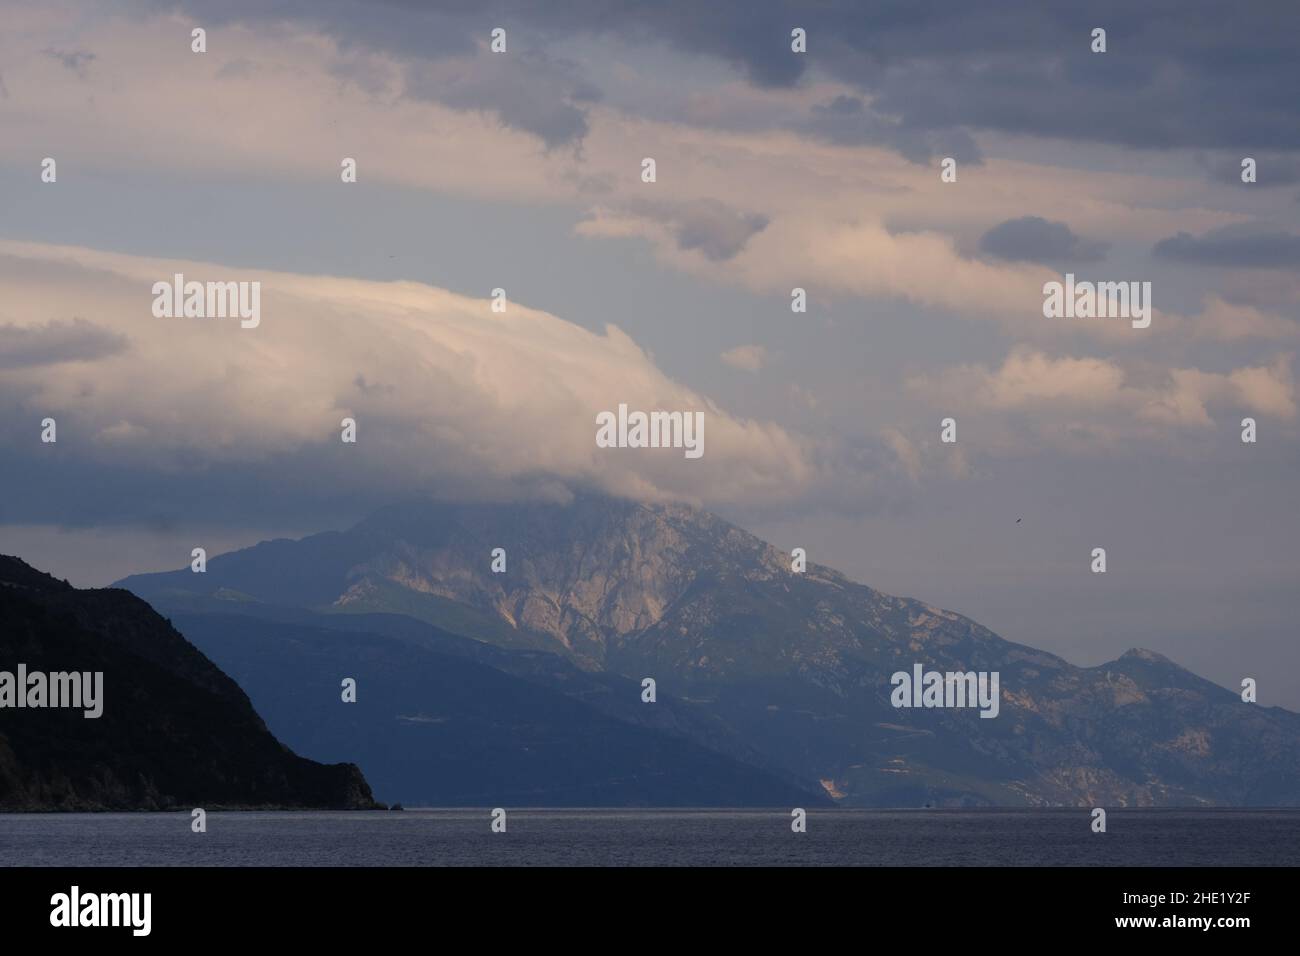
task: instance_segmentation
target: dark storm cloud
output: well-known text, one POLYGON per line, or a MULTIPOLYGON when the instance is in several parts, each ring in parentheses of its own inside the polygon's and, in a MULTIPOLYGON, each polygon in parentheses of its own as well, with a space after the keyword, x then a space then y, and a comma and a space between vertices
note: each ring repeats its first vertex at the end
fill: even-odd
POLYGON ((1157 257, 1192 264, 1244 268, 1275 269, 1290 269, 1300 267, 1300 236, 1279 230, 1244 229, 1240 227, 1229 227, 1209 232, 1199 237, 1184 232, 1159 241, 1152 250, 1157 257))
POLYGON ((36 327, 0 326, 0 368, 16 368, 40 366, 72 361, 88 361, 119 353, 127 347, 126 339, 120 335, 79 318, 68 321, 55 321, 36 327))
MULTIPOLYGON (((980 129, 1151 148, 1186 147, 1300 150, 1300 62, 1294 43, 1300 28, 1300 4, 1287 0, 1226 5, 1219 0, 1096 0, 1086 5, 1010 0, 994 4, 955 4, 945 0, 913 0, 869 5, 853 0, 662 0, 569 0, 563 3, 388 0, 384 3, 228 0, 185 0, 180 6, 211 21, 301 19, 319 26, 347 45, 378 46, 418 59, 468 52, 495 26, 505 26, 521 50, 562 38, 612 36, 637 43, 656 36, 683 52, 724 60, 762 87, 790 87, 815 68, 872 96, 872 112, 891 118, 901 132, 892 146, 914 157, 940 148, 931 138, 949 131, 980 129), (808 54, 790 52, 790 30, 798 25, 808 33, 808 54), (1091 29, 1106 28, 1109 52, 1094 55, 1089 49, 1091 29)), ((552 116, 546 125, 552 138, 577 135, 574 116, 552 116)))
POLYGON ((1051 263, 1064 261, 1089 262, 1103 258, 1106 247, 1104 242, 1080 238, 1065 223, 1050 221, 1038 216, 1028 216, 1005 221, 988 230, 979 241, 979 250, 987 255, 1006 260, 1051 263))
MULTIPOLYGON (((1203 146, 1300 147, 1300 61, 1294 50, 1300 26, 1300 5, 1284 0, 1227 7, 1217 0, 1158 0, 1141 4, 1101 0, 1082 6, 1017 0, 993 4, 954 4, 940 0, 918 0, 870 6, 849 0, 813 4, 784 0, 756 4, 742 0, 701 4, 685 0, 655 6, 630 1, 618 6, 626 24, 661 33, 685 49, 717 55, 736 63, 758 83, 789 86, 813 65, 872 94, 874 111, 895 116, 906 129, 979 128, 1146 147, 1203 146), (800 56, 789 53, 789 29, 794 25, 808 30, 808 54, 800 56), (1091 29, 1105 27, 1109 52, 1094 55, 1089 49, 1091 29), (737 27, 756 6, 764 12, 743 29, 737 27)), ((579 4, 592 17, 610 4, 579 4)), ((579 30, 583 18, 575 14, 573 28, 579 30)))

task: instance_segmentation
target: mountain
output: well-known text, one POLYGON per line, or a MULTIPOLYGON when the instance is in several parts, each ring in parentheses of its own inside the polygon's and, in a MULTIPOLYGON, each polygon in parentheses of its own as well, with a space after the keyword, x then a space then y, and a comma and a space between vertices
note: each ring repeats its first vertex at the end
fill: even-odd
POLYGON ((267 615, 275 605, 309 609, 335 621, 357 614, 406 616, 514 653, 550 653, 587 672, 653 679, 682 715, 675 729, 706 746, 796 778, 847 805, 1300 805, 1300 715, 1254 704, 1148 651, 1134 650, 1107 664, 1083 669, 1047 653, 1009 642, 961 615, 873 590, 818 564, 794 573, 789 556, 712 514, 680 505, 650 505, 586 494, 569 503, 468 504, 416 502, 383 509, 347 531, 270 542, 210 560, 204 576, 185 571, 130 577, 121 585, 168 608, 220 604, 246 615, 267 615), (971 709, 897 709, 890 702, 892 673, 924 670, 998 672, 1000 712, 987 720, 971 709), (506 550, 506 572, 490 569, 495 548, 506 550))
POLYGON ((323 760, 357 758, 374 788, 385 800, 411 806, 816 806, 831 803, 820 791, 707 748, 661 723, 640 720, 637 710, 665 715, 670 711, 642 703, 640 686, 630 681, 584 681, 582 672, 550 654, 525 654, 509 667, 530 673, 529 680, 477 661, 467 648, 438 651, 440 644, 473 643, 407 618, 394 619, 415 626, 415 631, 381 620, 348 618, 353 627, 337 628, 310 615, 288 618, 175 611, 172 620, 245 688, 278 736, 299 751, 323 760), (356 702, 341 705, 339 686, 344 676, 356 680, 356 702))
MULTIPOLYGON (((17 708, 11 699, 0 713, 0 810, 112 810, 269 807, 367 809, 376 807, 364 777, 354 764, 324 765, 295 755, 273 737, 238 686, 138 597, 121 590, 78 590, 11 557, 0 556, 0 678, 13 693, 20 664, 28 674, 102 673, 94 706, 17 708)), ((30 695, 31 702, 53 703, 30 695)))

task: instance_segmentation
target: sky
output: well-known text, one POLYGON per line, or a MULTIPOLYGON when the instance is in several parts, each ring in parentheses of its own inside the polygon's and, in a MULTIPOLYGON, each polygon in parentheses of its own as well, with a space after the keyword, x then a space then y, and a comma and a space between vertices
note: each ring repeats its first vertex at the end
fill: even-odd
POLYGON ((1145 646, 1231 688, 1255 676, 1263 703, 1300 709, 1300 510, 1294 505, 1300 446, 1293 364, 1300 332, 1300 8, 1291 2, 1003 3, 562 2, 52 2, 0 3, 0 548, 80 586, 103 586, 129 573, 185 566, 195 545, 212 554, 265 539, 346 527, 378 506, 419 493, 449 498, 560 498, 578 488, 700 505, 871 586, 964 613, 1004 636, 1091 666, 1145 646), (594 415, 619 406, 705 412, 705 455, 597 448, 594 415), (261 322, 154 316, 152 285, 179 272, 191 280, 260 282, 261 322), (1152 320, 1044 317, 1044 285, 1069 273, 1083 280, 1151 283, 1152 320), (357 444, 339 442, 342 417, 358 421, 357 444), (57 442, 41 442, 44 418, 56 419, 57 442), (806 290, 807 312, 792 312, 792 289, 806 290), (1242 419, 1256 420, 1257 441, 1242 442, 1242 419), (941 420, 952 417, 957 441, 940 441, 941 420), (1091 571, 1097 547, 1107 550, 1106 574, 1091 571))

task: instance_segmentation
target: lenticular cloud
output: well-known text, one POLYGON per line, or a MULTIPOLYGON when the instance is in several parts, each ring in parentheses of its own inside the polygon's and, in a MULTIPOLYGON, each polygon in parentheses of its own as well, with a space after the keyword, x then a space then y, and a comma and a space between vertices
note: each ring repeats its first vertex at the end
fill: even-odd
MULTIPOLYGON (((82 315, 125 344, 104 354, 75 355, 58 376, 47 375, 48 366, 9 370, 3 389, 32 407, 92 436, 84 454, 141 459, 169 467, 231 466, 297 452, 308 446, 337 448, 343 418, 356 420, 357 445, 381 449, 389 480, 422 491, 432 482, 477 476, 508 480, 540 475, 577 480, 620 494, 707 501, 760 500, 797 491, 811 476, 801 440, 776 425, 736 419, 703 396, 665 376, 631 338, 611 323, 601 335, 508 299, 504 313, 492 310, 488 296, 477 300, 413 281, 383 282, 247 270, 206 263, 127 256, 71 247, 0 241, 0 275, 9 291, 6 319, 19 329, 42 327, 51 320, 82 315), (708 423, 708 453, 694 460, 665 448, 598 452, 596 416, 619 405, 703 414, 708 423), (251 329, 234 320, 196 315, 156 316, 152 288, 180 273, 188 280, 261 283, 261 324, 251 329)), ((341 471, 351 467, 345 454, 327 458, 341 471)))

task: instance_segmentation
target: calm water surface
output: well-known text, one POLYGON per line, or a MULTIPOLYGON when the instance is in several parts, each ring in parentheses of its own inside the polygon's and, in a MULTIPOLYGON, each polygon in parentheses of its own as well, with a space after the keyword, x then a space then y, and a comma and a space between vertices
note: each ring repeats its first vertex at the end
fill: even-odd
POLYGON ((509 810, 506 834, 492 834, 488 809, 387 812, 266 812, 208 813, 206 834, 191 833, 189 813, 92 814, 0 814, 0 865, 93 866, 269 866, 662 865, 1171 866, 1294 866, 1300 863, 1300 810, 1114 810, 1108 814, 1108 833, 1092 834, 1088 810, 934 811, 823 810, 809 812, 806 834, 791 833, 789 810, 509 810))

